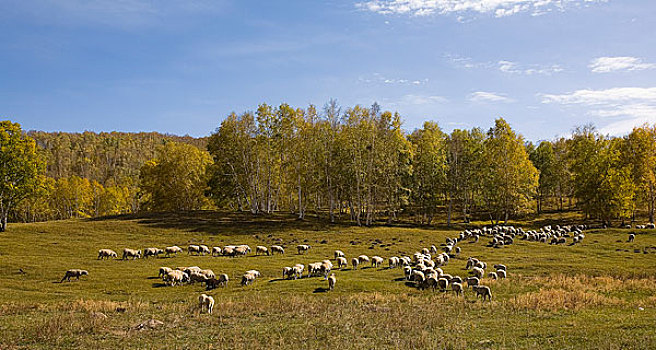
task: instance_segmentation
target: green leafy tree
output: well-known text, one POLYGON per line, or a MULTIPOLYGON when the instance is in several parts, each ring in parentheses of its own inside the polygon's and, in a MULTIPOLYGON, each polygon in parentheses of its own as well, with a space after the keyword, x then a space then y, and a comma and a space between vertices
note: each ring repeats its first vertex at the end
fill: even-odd
POLYGON ((14 208, 38 189, 42 178, 41 174, 44 167, 44 162, 38 155, 35 141, 24 133, 21 128, 20 124, 9 121, 2 121, 0 124, 0 233, 6 230, 8 217, 14 208))
POLYGON ((146 163, 141 169, 141 183, 142 199, 146 209, 160 211, 193 210, 208 208, 209 202, 205 195, 208 180, 207 171, 208 166, 213 162, 208 153, 190 145, 174 142, 167 142, 158 149, 158 154, 156 158, 146 163))
POLYGON ((538 171, 529 160, 524 143, 523 138, 515 133, 504 119, 500 118, 495 121, 495 126, 489 130, 484 144, 485 148, 484 164, 483 190, 492 221, 497 223, 502 219, 507 222, 509 216, 527 210, 538 184, 538 171))

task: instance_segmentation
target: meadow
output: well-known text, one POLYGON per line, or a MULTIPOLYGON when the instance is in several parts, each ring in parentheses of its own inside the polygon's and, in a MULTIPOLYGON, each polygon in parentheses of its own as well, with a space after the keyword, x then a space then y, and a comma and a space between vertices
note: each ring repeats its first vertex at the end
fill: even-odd
MULTIPOLYGON (((10 225, 7 232, 0 234, 0 349, 99 348, 295 349, 655 349, 656 341, 656 230, 589 229, 582 244, 554 246, 517 239, 513 245, 497 249, 485 246, 490 239, 482 237, 478 243, 460 242, 462 253, 443 268, 446 273, 466 277, 466 257, 477 257, 491 264, 502 263, 508 267, 508 278, 495 281, 485 278, 493 293, 492 302, 481 302, 468 288, 463 296, 417 289, 403 279, 402 269, 368 268, 336 270, 337 285, 334 291, 326 291, 327 283, 322 277, 282 280, 281 268, 331 258, 335 249, 343 250, 348 258, 362 254, 386 257, 405 255, 456 236, 464 227, 414 227, 410 225, 363 227, 327 224, 311 218, 302 222, 283 214, 255 216, 248 214, 203 211, 181 214, 152 214, 10 225), (232 244, 266 245, 281 244, 287 249, 284 256, 211 257, 188 256, 185 252, 175 257, 132 260, 96 260, 98 248, 110 248, 121 254, 122 249, 197 244, 216 246, 232 244), (199 284, 168 287, 157 277, 159 266, 196 266, 230 275, 229 286, 206 292, 217 300, 213 314, 199 313, 196 299, 206 289, 199 284), (248 269, 259 269, 263 275, 252 286, 240 287, 238 278, 248 269), (82 280, 59 283, 66 269, 79 268, 90 271, 82 280), (159 327, 139 329, 138 325, 153 318, 164 323, 159 327), (308 243, 313 247, 306 255, 297 255, 295 245, 308 243), (628 232, 636 232, 635 242, 627 243, 628 232)), ((556 217, 516 223, 526 229, 557 221, 556 217)))

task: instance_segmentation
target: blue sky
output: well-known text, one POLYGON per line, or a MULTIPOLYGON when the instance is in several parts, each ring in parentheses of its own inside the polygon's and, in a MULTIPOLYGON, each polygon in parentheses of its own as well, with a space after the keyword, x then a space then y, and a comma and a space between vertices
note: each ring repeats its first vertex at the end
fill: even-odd
POLYGON ((209 135, 231 111, 254 110, 259 103, 322 106, 333 97, 343 106, 381 104, 383 109, 401 112, 408 131, 420 126, 424 120, 436 120, 447 132, 454 128, 490 127, 500 115, 527 138, 535 141, 569 134, 575 126, 593 122, 604 134, 620 135, 645 122, 656 123, 656 0, 372 0, 235 1, 38 0, 0 0, 0 118, 20 122, 25 129, 76 131, 156 131, 197 136, 209 135))

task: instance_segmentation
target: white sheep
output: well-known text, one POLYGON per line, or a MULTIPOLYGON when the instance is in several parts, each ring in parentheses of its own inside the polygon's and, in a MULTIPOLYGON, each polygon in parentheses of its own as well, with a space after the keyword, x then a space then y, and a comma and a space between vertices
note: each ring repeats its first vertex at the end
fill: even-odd
POLYGON ((174 270, 168 267, 160 267, 158 276, 162 278, 167 274, 169 274, 167 273, 174 270))
POLYGON ((478 267, 473 267, 471 271, 469 272, 471 273, 476 277, 477 277, 480 279, 482 279, 485 273, 483 269, 478 267))
POLYGON ((446 278, 442 277, 440 278, 439 278, 437 282, 438 282, 438 286, 440 287, 441 291, 446 291, 446 288, 447 290, 449 284, 449 280, 446 278))
POLYGON ((480 279, 476 277, 469 277, 465 280, 469 288, 470 287, 479 285, 480 281, 480 279))
POLYGON ((375 268, 378 267, 383 264, 384 260, 382 257, 377 256, 373 256, 371 259, 371 266, 375 268))
POLYGON ((417 270, 413 270, 410 276, 410 280, 413 281, 417 282, 417 284, 418 284, 422 283, 425 279, 425 276, 423 272, 417 270))
POLYGON ((506 278, 507 274, 506 270, 505 270, 500 269, 496 271, 497 274, 499 278, 506 278))
POLYGON ((129 258, 132 258, 133 260, 139 258, 141 258, 142 253, 141 250, 137 250, 126 248, 123 251, 122 259, 125 260, 129 258))
POLYGON ((333 273, 328 277, 327 281, 328 279, 329 290, 333 290, 335 286, 336 282, 336 277, 334 273, 333 273))
POLYGON ((237 247, 229 246, 225 246, 223 249, 222 254, 225 256, 229 256, 234 257, 235 255, 235 248, 237 247))
POLYGON ((346 267, 347 267, 347 259, 344 257, 337 257, 336 259, 338 268, 342 269, 346 267))
POLYGON ((211 252, 209 247, 205 245, 199 245, 200 251, 200 255, 210 254, 211 252))
POLYGON ((189 281, 189 274, 179 270, 172 270, 167 273, 164 278, 165 283, 169 283, 171 287, 177 284, 181 284, 185 282, 189 281))
POLYGON ((496 272, 490 272, 489 274, 488 272, 488 277, 494 280, 497 280, 498 278, 498 276, 496 272))
POLYGON ((211 254, 214 258, 214 256, 218 256, 222 255, 222 248, 218 246, 214 246, 213 248, 212 246, 212 254, 211 254))
POLYGON ((351 259, 352 269, 355 270, 356 270, 359 264, 359 259, 356 257, 355 257, 351 259))
POLYGON ((193 255, 194 253, 198 255, 200 255, 201 249, 199 245, 189 245, 187 249, 188 253, 188 255, 193 255))
POLYGON ((309 245, 303 244, 296 246, 298 253, 298 254, 302 254, 307 252, 312 247, 309 245))
POLYGON ((497 270, 502 270, 506 271, 507 269, 507 267, 505 265, 501 264, 496 264, 492 266, 497 270))
POLYGON ((278 245, 272 245, 271 248, 271 255, 275 254, 273 253, 277 253, 283 255, 284 255, 285 251, 283 247, 278 245))
POLYGON ((412 268, 411 267, 406 265, 406 266, 403 267, 403 269, 406 280, 409 280, 411 276, 412 270, 412 268))
POLYGON ((283 267, 282 272, 282 277, 283 279, 287 278, 291 278, 293 275, 293 268, 291 267, 283 267))
POLYGON ((175 246, 170 246, 165 248, 165 252, 167 257, 171 255, 172 254, 177 256, 177 254, 183 251, 182 248, 179 247, 174 245, 175 246))
POLYGON ((240 255, 244 256, 251 252, 251 248, 245 245, 240 245, 242 246, 236 246, 238 247, 234 248, 234 255, 240 256, 238 255, 240 255))
POLYGON ((490 302, 492 297, 492 296, 490 288, 487 286, 481 285, 477 285, 479 286, 474 286, 472 287, 475 293, 477 298, 482 295, 483 301, 485 301, 486 296, 490 302))
POLYGON ((263 255, 266 254, 267 256, 270 255, 268 248, 264 246, 256 246, 256 255, 263 254, 263 255))
POLYGON ((205 294, 201 294, 199 297, 199 302, 200 310, 201 314, 206 307, 208 314, 211 314, 215 303, 214 298, 205 294))
POLYGON ((110 258, 113 257, 113 258, 117 258, 117 253, 114 251, 110 249, 100 249, 98 252, 98 259, 110 258))
POLYGON ((629 234, 628 238, 628 242, 634 242, 635 236, 635 234, 629 234))
POLYGON ((296 264, 293 268, 294 278, 297 279, 302 277, 302 274, 305 268, 306 267, 302 264, 296 264))
POLYGON ((75 277, 78 281, 79 280, 81 276, 85 276, 89 274, 87 270, 75 269, 71 269, 66 271, 65 275, 60 282, 60 283, 66 280, 69 282, 71 277, 75 277))
POLYGON ((400 260, 398 257, 394 256, 395 257, 390 257, 388 260, 388 265, 391 270, 391 268, 395 268, 400 264, 400 260))
POLYGON ((461 283, 455 282, 450 284, 452 289, 456 294, 456 296, 458 296, 463 293, 463 287, 461 283))
POLYGON ((336 259, 340 257, 345 258, 345 253, 340 250, 335 250, 334 253, 334 258, 336 259))
POLYGON ((260 275, 259 271, 255 270, 248 270, 242 277, 241 284, 242 286, 246 286, 253 283, 260 275))
POLYGON ((165 252, 161 249, 152 247, 150 248, 148 248, 144 249, 144 255, 143 253, 144 258, 146 258, 150 256, 154 256, 156 257, 160 254, 164 253, 165 252))
POLYGON ((358 257, 359 263, 362 264, 370 262, 370 258, 366 255, 361 255, 359 256, 358 257))

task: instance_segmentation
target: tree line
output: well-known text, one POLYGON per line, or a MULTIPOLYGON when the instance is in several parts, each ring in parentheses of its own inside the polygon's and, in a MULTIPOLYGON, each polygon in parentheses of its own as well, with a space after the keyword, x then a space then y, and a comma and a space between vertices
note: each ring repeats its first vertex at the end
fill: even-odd
POLYGON ((576 128, 570 137, 532 143, 527 141, 500 117, 489 130, 477 128, 444 132, 436 122, 428 121, 420 128, 409 133, 403 130, 400 114, 381 110, 378 105, 343 108, 331 99, 323 108, 259 105, 256 110, 227 116, 209 138, 178 137, 153 133, 65 133, 23 132, 18 124, 2 121, 0 132, 3 183, 0 192, 0 209, 4 220, 30 221, 111 215, 147 211, 169 211, 225 208, 255 213, 290 212, 302 219, 309 214, 334 222, 347 220, 360 225, 408 219, 421 224, 432 224, 438 217, 450 224, 454 221, 487 220, 499 222, 546 210, 580 209, 586 217, 610 224, 611 220, 633 220, 641 214, 653 222, 656 185, 656 127, 643 124, 624 137, 603 136, 590 125, 576 128))

